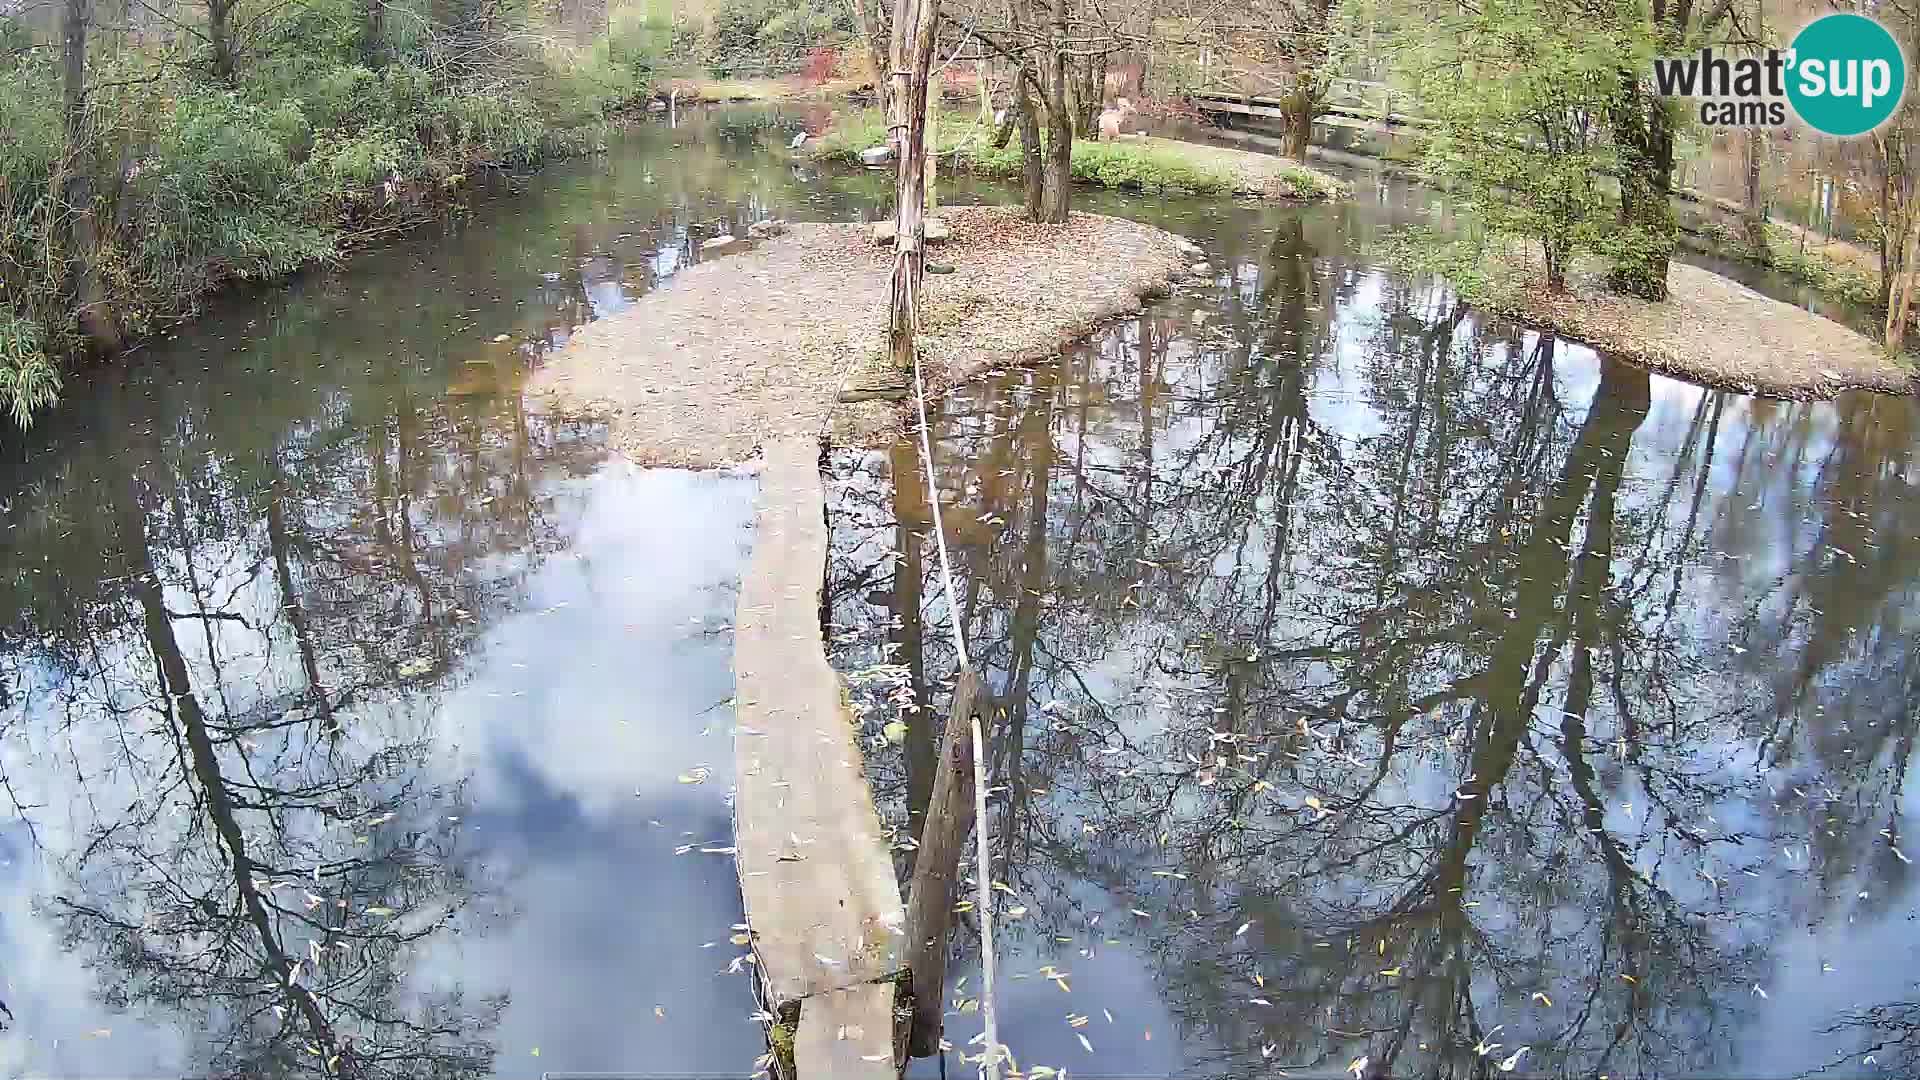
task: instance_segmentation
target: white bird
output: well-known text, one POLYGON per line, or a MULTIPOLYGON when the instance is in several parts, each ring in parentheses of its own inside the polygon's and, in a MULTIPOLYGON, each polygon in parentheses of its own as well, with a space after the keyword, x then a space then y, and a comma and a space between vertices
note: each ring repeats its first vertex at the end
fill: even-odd
POLYGON ((803 130, 797 134, 791 141, 789 145, 789 150, 796 150, 800 149, 808 138, 808 134, 803 130))

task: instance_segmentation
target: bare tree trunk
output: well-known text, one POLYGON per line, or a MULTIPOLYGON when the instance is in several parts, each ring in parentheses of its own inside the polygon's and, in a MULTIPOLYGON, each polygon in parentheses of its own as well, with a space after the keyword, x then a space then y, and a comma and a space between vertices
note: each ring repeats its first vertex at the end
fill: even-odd
POLYGON ((1023 203, 1026 215, 1031 221, 1042 221, 1045 177, 1038 110, 1032 91, 1032 71, 1024 65, 1016 75, 1015 115, 1019 123, 1022 148, 1023 203))
POLYGON ((903 132, 897 145, 895 254, 889 289, 889 359, 894 370, 904 372, 913 365, 919 291, 924 277, 926 150, 925 144, 929 78, 940 0, 901 0, 894 11, 894 113, 903 132))
POLYGON ((1608 284, 1614 291, 1653 301, 1665 301, 1670 262, 1677 243, 1677 224, 1671 205, 1672 176, 1675 163, 1675 132, 1663 102, 1649 93, 1638 70, 1622 70, 1619 75, 1621 90, 1614 123, 1614 143, 1619 150, 1620 218, 1629 235, 1608 274, 1608 284))
POLYGON ((1044 189, 1040 220, 1049 223, 1065 223, 1070 210, 1071 154, 1073 127, 1067 101, 1068 65, 1069 0, 1051 0, 1051 28, 1043 82, 1047 97, 1048 138, 1044 189))
MULTIPOLYGON (((983 126, 993 125, 991 63, 984 57, 976 61, 975 67, 979 102, 979 123, 983 126)), ((996 144, 1004 146, 1004 142, 996 144)))
POLYGON ((1104 105, 1106 58, 1104 54, 1086 56, 1083 63, 1074 72, 1074 78, 1070 86, 1072 93, 1071 109, 1076 135, 1083 138, 1098 138, 1098 119, 1104 105))
POLYGON ((1900 257, 1889 268, 1888 282, 1889 300, 1884 331, 1884 341, 1889 350, 1898 351, 1903 347, 1907 322, 1914 300, 1916 277, 1920 275, 1920 267, 1916 267, 1916 260, 1920 260, 1920 208, 1909 206, 1906 215, 1910 222, 1900 249, 1900 257))
POLYGON ((913 1014, 908 1050, 913 1058, 938 1055, 945 995, 945 966, 955 887, 964 861, 964 842, 973 824, 974 782, 971 724, 983 687, 977 674, 969 667, 961 667, 954 688, 952 710, 945 724, 930 798, 919 836, 908 898, 905 928, 907 960, 913 996, 913 1014))
POLYGON ((207 32, 208 41, 212 51, 212 72, 218 79, 229 79, 235 70, 231 38, 231 11, 236 0, 207 0, 206 6, 208 23, 207 32))
POLYGON ((1767 217, 1761 194, 1762 168, 1767 151, 1764 132, 1758 128, 1748 128, 1745 137, 1745 163, 1743 221, 1749 245, 1757 256, 1763 259, 1768 259, 1769 243, 1765 226, 1767 217))
POLYGON ((67 173, 63 193, 69 215, 69 229, 65 237, 68 284, 80 328, 94 347, 106 352, 118 352, 123 343, 95 265, 99 246, 94 203, 93 180, 94 157, 89 142, 86 114, 86 34, 92 15, 92 0, 65 0, 63 15, 63 122, 67 173))

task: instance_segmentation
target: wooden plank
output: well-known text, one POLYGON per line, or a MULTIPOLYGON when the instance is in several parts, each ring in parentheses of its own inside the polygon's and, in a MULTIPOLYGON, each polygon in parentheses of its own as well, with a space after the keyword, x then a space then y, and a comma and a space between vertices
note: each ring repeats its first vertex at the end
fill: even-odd
POLYGON ((945 971, 956 886, 965 857, 964 843, 974 818, 974 769, 971 719, 985 687, 971 666, 962 666, 956 681, 950 713, 945 723, 938 764, 920 834, 908 902, 906 943, 914 1009, 907 1051, 916 1058, 938 1055, 945 998, 945 971))
MULTIPOLYGON (((1389 119, 1380 118, 1376 112, 1332 107, 1316 114, 1315 123, 1365 129, 1386 133, 1393 129, 1432 127, 1432 122, 1422 118, 1396 113, 1389 119)), ((1257 97, 1250 100, 1197 94, 1194 99, 1195 106, 1203 112, 1221 112, 1286 120, 1290 115, 1281 102, 1273 99, 1257 97)))
POLYGON ((794 1044, 794 1064, 799 1080, 896 1080, 898 1073, 894 1063, 892 1006, 895 986, 891 981, 823 992, 804 1001, 794 1044))
POLYGON ((741 586, 736 621, 736 860, 760 978, 776 1008, 809 995, 889 978, 900 971, 905 913, 862 766, 862 756, 837 676, 827 664, 818 617, 828 539, 815 439, 779 439, 766 448, 752 558, 741 586))

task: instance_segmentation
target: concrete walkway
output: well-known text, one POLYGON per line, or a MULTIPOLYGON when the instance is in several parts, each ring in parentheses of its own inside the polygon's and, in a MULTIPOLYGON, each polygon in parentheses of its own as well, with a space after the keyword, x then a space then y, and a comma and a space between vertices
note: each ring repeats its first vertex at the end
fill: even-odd
POLYGON ((862 766, 862 754, 837 676, 827 663, 819 619, 827 546, 824 497, 818 470, 819 442, 813 437, 788 437, 767 445, 752 559, 742 583, 736 622, 736 857, 754 953, 768 1008, 783 1018, 799 1007, 794 1057, 802 1080, 896 1076, 892 981, 902 967, 904 909, 862 766))

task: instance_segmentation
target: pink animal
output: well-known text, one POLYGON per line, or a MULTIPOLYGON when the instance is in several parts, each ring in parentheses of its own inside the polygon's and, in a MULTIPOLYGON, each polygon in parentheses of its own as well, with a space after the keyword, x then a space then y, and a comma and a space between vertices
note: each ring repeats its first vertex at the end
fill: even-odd
POLYGON ((1116 105, 1102 110, 1098 117, 1099 137, 1101 141, 1113 141, 1119 138, 1123 126, 1133 118, 1137 111, 1126 97, 1116 99, 1116 105))

